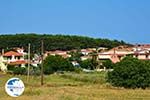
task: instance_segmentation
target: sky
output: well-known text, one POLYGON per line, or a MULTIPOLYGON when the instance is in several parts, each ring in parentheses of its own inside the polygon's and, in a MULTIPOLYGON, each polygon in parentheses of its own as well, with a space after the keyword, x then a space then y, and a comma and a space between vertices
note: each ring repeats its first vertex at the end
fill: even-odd
POLYGON ((55 34, 63 34, 87 36, 97 38, 107 38, 112 39, 123 40, 129 43, 141 43, 146 44, 150 43, 150 0, 0 0, 0 34, 11 34, 22 33, 55 34))

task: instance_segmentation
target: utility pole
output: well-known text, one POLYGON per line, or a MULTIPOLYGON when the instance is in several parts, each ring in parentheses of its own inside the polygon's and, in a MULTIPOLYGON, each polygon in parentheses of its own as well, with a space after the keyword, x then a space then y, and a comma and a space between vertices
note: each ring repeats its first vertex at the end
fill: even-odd
POLYGON ((28 68, 27 77, 27 81, 29 81, 30 71, 30 42, 28 45, 28 68))
POLYGON ((44 45, 43 41, 42 39, 41 44, 41 85, 45 84, 43 82, 43 76, 44 78, 43 71, 43 59, 44 53, 43 55, 44 50, 43 43, 44 45))

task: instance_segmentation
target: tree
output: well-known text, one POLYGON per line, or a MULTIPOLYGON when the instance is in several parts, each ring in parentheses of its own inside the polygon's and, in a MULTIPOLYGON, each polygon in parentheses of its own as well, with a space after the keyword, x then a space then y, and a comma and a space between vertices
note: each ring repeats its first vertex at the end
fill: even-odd
POLYGON ((91 52, 90 55, 91 57, 92 55, 92 61, 91 59, 93 66, 94 64, 93 69, 96 69, 98 64, 98 49, 96 47, 96 51, 91 52))
POLYGON ((80 63, 81 68, 90 69, 90 70, 94 70, 95 68, 95 67, 99 64, 91 59, 86 59, 88 60, 85 60, 80 63))
POLYGON ((61 57, 61 56, 55 55, 57 56, 50 56, 46 57, 45 61, 44 59, 44 65, 43 63, 44 67, 44 74, 51 74, 58 71, 74 71, 74 67, 68 60, 61 57))
POLYGON ((70 62, 71 61, 77 61, 79 64, 81 61, 81 57, 82 55, 80 50, 76 50, 78 51, 71 51, 69 54, 72 56, 68 58, 70 62))
POLYGON ((129 88, 141 88, 145 89, 146 87, 150 87, 150 62, 148 61, 143 61, 139 60, 136 58, 129 57, 125 57, 122 61, 114 65, 114 70, 112 72, 108 72, 108 82, 110 82, 113 86, 129 88))
POLYGON ((111 69, 115 66, 114 65, 111 60, 107 60, 103 62, 102 61, 103 66, 107 68, 107 69, 111 69))

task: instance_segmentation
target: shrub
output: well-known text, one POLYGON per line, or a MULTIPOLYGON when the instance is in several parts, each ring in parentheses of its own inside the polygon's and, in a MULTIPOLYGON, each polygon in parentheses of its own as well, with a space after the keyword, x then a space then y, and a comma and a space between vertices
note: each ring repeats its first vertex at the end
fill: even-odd
POLYGON ((8 73, 15 74, 20 75, 18 74, 23 75, 27 73, 27 72, 26 68, 21 67, 17 66, 17 67, 13 65, 9 65, 7 66, 8 72, 8 73))
POLYGON ((13 71, 15 67, 14 65, 7 65, 7 70, 9 71, 13 71))
POLYGON ((39 75, 41 74, 41 70, 39 66, 38 67, 30 66, 30 75, 40 76, 39 75))
POLYGON ((77 73, 81 73, 82 71, 83 70, 79 67, 75 67, 74 72, 77 73))
POLYGON ((139 60, 136 58, 129 57, 125 57, 122 61, 114 65, 114 70, 112 72, 108 72, 108 80, 107 78, 108 82, 109 82, 114 86, 128 88, 140 88, 145 89, 146 87, 150 87, 150 62, 148 61, 143 61, 139 60))
MULTIPOLYGON (((25 67, 26 68, 12 65, 8 65, 7 68, 8 69, 7 73, 14 74, 27 75, 27 69, 29 68, 25 67)), ((29 74, 32 75, 37 75, 37 76, 41 74, 41 71, 39 67, 35 67, 30 65, 30 67, 29 74)))
POLYGON ((27 71, 26 68, 22 67, 15 67, 13 70, 13 74, 15 74, 19 75, 20 74, 21 75, 26 74, 27 71))

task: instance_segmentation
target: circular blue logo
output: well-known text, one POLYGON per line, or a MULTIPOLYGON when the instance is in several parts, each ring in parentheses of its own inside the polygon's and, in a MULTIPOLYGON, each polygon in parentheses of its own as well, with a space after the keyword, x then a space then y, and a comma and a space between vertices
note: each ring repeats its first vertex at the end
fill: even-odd
POLYGON ((13 97, 17 97, 21 95, 24 91, 25 87, 23 82, 21 82, 23 81, 18 78, 12 78, 8 80, 5 85, 5 90, 7 94, 13 97))

